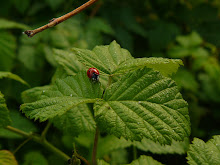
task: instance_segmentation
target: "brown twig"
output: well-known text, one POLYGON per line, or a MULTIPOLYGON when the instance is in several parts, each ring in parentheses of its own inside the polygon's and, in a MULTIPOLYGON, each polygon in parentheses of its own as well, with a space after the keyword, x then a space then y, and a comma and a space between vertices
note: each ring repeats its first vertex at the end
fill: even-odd
POLYGON ((48 24, 45 25, 34 30, 27 30, 22 33, 26 34, 29 37, 33 37, 34 35, 47 29, 57 25, 58 24, 66 20, 79 13, 85 9, 90 6, 97 1, 99 0, 89 0, 89 1, 72 11, 60 17, 51 19, 48 24))

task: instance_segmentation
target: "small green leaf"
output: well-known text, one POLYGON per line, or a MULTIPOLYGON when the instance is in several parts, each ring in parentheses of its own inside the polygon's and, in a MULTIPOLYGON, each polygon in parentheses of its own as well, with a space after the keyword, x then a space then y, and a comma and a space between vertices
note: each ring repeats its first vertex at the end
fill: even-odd
POLYGON ((0 19, 0 29, 28 29, 29 27, 23 24, 8 20, 4 19, 0 19))
POLYGON ((155 160, 151 157, 150 156, 146 156, 142 155, 139 159, 133 161, 132 163, 126 165, 161 165, 163 164, 155 160))
POLYGON ((6 126, 11 124, 11 121, 9 116, 9 112, 7 106, 5 102, 4 96, 0 91, 0 127, 6 127, 6 126))
POLYGON ((219 165, 220 163, 220 135, 213 136, 213 139, 210 140, 206 143, 203 141, 195 137, 192 143, 191 145, 190 143, 189 149, 187 153, 188 164, 193 165, 201 165, 205 164, 214 165, 219 165))
POLYGON ((99 165, 111 165, 103 160, 98 160, 97 163, 99 165))
POLYGON ((184 138, 189 136, 190 132, 190 124, 187 105, 186 101, 184 101, 174 81, 169 78, 163 76, 158 72, 148 68, 145 68, 126 74, 118 81, 105 90, 104 100, 97 101, 94 106, 96 121, 98 122, 98 126, 104 131, 113 134, 118 137, 124 136, 127 139, 136 140, 140 140, 144 137, 163 144, 171 144, 172 140, 182 141, 184 138))
MULTIPOLYGON (((81 72, 75 76, 70 76, 64 79, 58 79, 51 89, 44 91, 44 95, 42 95, 42 99, 32 103, 28 103, 21 105, 21 109, 26 115, 32 119, 40 119, 40 121, 44 121, 50 118, 52 118, 58 115, 61 115, 65 113, 80 104, 90 103, 94 103, 97 99, 101 97, 102 92, 100 88, 100 84, 98 83, 91 82, 87 76, 86 77, 86 72, 81 72)), ((89 115, 91 114, 86 114, 89 115)))
POLYGON ((4 72, 0 71, 0 79, 5 78, 9 78, 17 81, 25 85, 29 86, 28 83, 21 78, 17 75, 10 72, 4 72))
POLYGON ((178 36, 176 40, 180 43, 178 44, 180 44, 185 47, 190 47, 199 46, 203 41, 201 37, 200 37, 198 33, 194 32, 193 32, 187 36, 178 36))
POLYGON ((117 41, 113 41, 110 45, 106 46, 96 46, 93 50, 93 51, 82 49, 74 48, 73 51, 79 60, 81 62, 87 66, 88 68, 93 67, 97 68, 101 73, 110 74, 112 74, 119 64, 123 63, 122 62, 127 60, 133 58, 127 50, 120 48, 120 46, 115 42, 117 41))
POLYGON ((38 151, 32 151, 30 152, 25 154, 24 160, 24 164, 22 165, 48 165, 47 159, 38 151))
POLYGON ((10 151, 6 150, 0 150, 0 165, 18 165, 18 164, 14 156, 10 151))
POLYGON ((149 151, 155 154, 185 154, 188 148, 189 144, 189 139, 187 138, 183 141, 172 141, 171 145, 162 145, 158 143, 156 143, 151 140, 144 138, 143 138, 141 142, 135 141, 134 144, 138 149, 145 151, 149 151))
POLYGON ((180 65, 183 65, 182 61, 178 59, 174 59, 156 58, 153 57, 149 58, 142 58, 132 59, 128 60, 121 64, 119 66, 115 71, 114 73, 116 74, 119 73, 125 73, 129 71, 130 70, 134 70, 146 67, 155 69, 155 70, 159 71, 165 76, 170 76, 174 73, 176 73, 180 65))

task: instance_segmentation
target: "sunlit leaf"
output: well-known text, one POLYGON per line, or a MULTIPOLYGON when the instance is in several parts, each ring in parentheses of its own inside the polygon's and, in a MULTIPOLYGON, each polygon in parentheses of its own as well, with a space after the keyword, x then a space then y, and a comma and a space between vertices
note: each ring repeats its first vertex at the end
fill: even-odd
POLYGON ((164 77, 158 72, 147 68, 128 73, 125 75, 118 81, 105 90, 104 100, 97 101, 94 106, 96 120, 99 126, 102 130, 119 137, 123 136, 127 139, 136 140, 140 140, 144 137, 163 144, 171 144, 172 140, 182 141, 184 138, 189 136, 190 132, 190 124, 187 105, 186 101, 184 101, 174 81, 169 78, 164 77))
POLYGON ((13 79, 25 85, 28 85, 27 82, 25 82, 22 78, 17 75, 10 72, 1 72, 0 70, 0 79, 5 78, 13 79))
POLYGON ((0 164, 3 165, 18 165, 18 164, 14 156, 10 151, 6 150, 0 150, 0 164))
POLYGON ((128 165, 161 165, 163 164, 155 160, 151 157, 150 156, 146 156, 142 155, 139 159, 135 160, 129 164, 125 164, 128 165))
POLYGON ((194 138, 194 139, 191 145, 190 143, 189 149, 187 153, 188 164, 193 165, 209 164, 212 165, 219 165, 220 163, 220 135, 215 135, 217 136, 213 136, 213 138, 206 143, 204 141, 197 138, 194 138))

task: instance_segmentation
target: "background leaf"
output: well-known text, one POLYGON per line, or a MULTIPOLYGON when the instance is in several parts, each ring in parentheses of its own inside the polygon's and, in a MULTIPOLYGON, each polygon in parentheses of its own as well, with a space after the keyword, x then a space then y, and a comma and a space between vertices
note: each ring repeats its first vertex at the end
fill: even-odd
POLYGON ((26 83, 28 82, 26 82, 21 78, 17 75, 10 72, 1 72, 0 70, 0 79, 4 78, 8 78, 13 79, 25 85, 30 86, 26 83))
POLYGON ((6 127, 6 126, 11 124, 11 119, 10 121, 9 113, 4 97, 4 96, 0 91, 0 127, 6 127))
POLYGON ((25 153, 24 161, 24 165, 31 165, 29 164, 34 165, 48 165, 47 159, 38 151, 32 151, 30 152, 26 154, 25 153))
POLYGON ((5 31, 0 31, 0 70, 3 71, 10 71, 12 69, 15 57, 16 42, 16 38, 12 35, 9 33, 5 31))
POLYGON ((146 156, 142 155, 139 159, 133 161, 132 163, 126 165, 161 165, 163 164, 155 160, 151 157, 150 156, 146 156))
POLYGON ((164 77, 158 72, 147 68, 135 71, 125 75, 118 81, 105 90, 104 101, 97 101, 94 106, 95 112, 95 117, 99 127, 104 131, 113 134, 118 137, 124 136, 127 139, 136 140, 140 140, 144 137, 163 144, 171 144, 171 139, 181 141, 190 134, 190 123, 188 113, 187 103, 182 98, 174 81, 169 78, 164 77))
POLYGON ((143 138, 141 142, 140 142, 137 141, 133 142, 136 147, 141 150, 144 151, 149 152, 147 151, 151 152, 155 154, 185 154, 188 149, 189 143, 189 139, 185 138, 185 140, 183 141, 172 141, 171 145, 162 145, 158 143, 156 143, 148 139, 144 138, 143 138))
POLYGON ((189 147, 189 151, 187 153, 188 164, 192 165, 207 164, 217 165, 220 164, 220 135, 215 135, 217 136, 213 136, 213 138, 206 143, 203 141, 195 137, 192 143, 189 147))
POLYGON ((6 150, 0 150, 0 164, 3 165, 18 165, 18 164, 14 156, 10 151, 6 150))

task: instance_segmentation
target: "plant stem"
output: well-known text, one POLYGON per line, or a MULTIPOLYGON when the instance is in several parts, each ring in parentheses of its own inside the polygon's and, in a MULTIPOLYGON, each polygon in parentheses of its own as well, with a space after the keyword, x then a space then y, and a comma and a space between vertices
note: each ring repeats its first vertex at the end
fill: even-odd
POLYGON ((93 165, 97 165, 96 157, 97 151, 98 140, 99 134, 98 128, 96 128, 95 138, 94 139, 94 143, 92 157, 92 163, 93 165))
POLYGON ((8 129, 8 130, 18 134, 25 137, 30 138, 35 141, 44 146, 48 149, 55 153, 61 157, 66 161, 70 159, 70 157, 54 146, 45 139, 42 139, 41 136, 34 134, 31 133, 27 133, 23 131, 13 127, 9 126, 7 126, 6 129, 8 129))
POLYGON ((33 138, 31 137, 30 137, 27 139, 18 146, 13 152, 14 155, 22 146, 23 146, 33 138))
POLYGON ((107 85, 107 89, 112 83, 112 75, 109 75, 108 84, 107 85))
POLYGON ((77 153, 75 153, 75 156, 82 160, 84 162, 85 162, 86 165, 90 165, 90 163, 82 156, 77 153))
POLYGON ((137 149, 134 145, 133 147, 133 160, 136 160, 137 158, 137 149))
POLYGON ((53 27, 62 22, 66 20, 79 13, 85 9, 90 6, 98 0, 89 0, 89 1, 72 11, 62 16, 57 18, 53 18, 49 23, 34 30, 28 30, 24 31, 24 35, 25 34, 29 37, 33 37, 34 35, 47 29, 53 27))
POLYGON ((51 125, 51 122, 48 122, 46 126, 41 134, 41 138, 44 139, 46 138, 46 135, 51 125))

